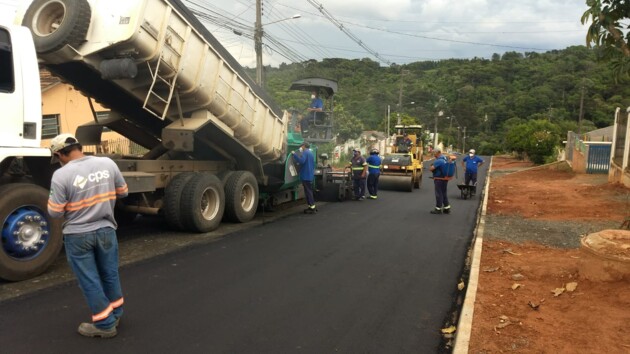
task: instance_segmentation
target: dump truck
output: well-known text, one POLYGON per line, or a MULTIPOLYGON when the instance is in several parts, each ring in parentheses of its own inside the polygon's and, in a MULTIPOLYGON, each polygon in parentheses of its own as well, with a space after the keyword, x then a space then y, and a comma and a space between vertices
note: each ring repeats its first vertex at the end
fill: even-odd
POLYGON ((382 160, 379 182, 379 188, 385 190, 394 190, 411 192, 415 189, 419 189, 422 183, 423 167, 422 159, 423 155, 422 132, 422 125, 396 125, 395 130, 396 134, 392 148, 392 152, 385 155, 382 160))
POLYGON ((47 217, 47 202, 50 179, 56 166, 50 164, 51 151, 41 147, 42 118, 38 63, 111 111, 106 119, 97 119, 76 129, 76 137, 84 145, 99 144, 104 126, 148 149, 142 156, 109 155, 119 167, 128 185, 129 196, 116 205, 117 220, 132 219, 138 214, 161 215, 172 228, 194 232, 208 232, 217 228, 223 219, 235 222, 247 222, 253 218, 259 206, 270 206, 301 198, 297 170, 289 154, 303 142, 301 136, 287 131, 288 113, 280 109, 262 88, 255 84, 240 65, 179 0, 35 0, 17 17, 22 26, 0 25, 0 105, 5 113, 2 123, 0 149, 0 219, 3 223, 0 251, 0 278, 13 281, 27 279, 42 273, 55 260, 62 246, 61 222, 47 217))

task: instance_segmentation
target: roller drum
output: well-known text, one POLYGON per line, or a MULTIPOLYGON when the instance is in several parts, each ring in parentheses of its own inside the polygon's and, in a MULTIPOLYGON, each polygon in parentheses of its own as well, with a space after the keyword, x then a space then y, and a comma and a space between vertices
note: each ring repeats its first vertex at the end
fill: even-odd
POLYGON ((379 178, 379 183, 378 185, 379 189, 386 190, 413 192, 413 177, 411 174, 402 176, 389 175, 381 174, 379 178))

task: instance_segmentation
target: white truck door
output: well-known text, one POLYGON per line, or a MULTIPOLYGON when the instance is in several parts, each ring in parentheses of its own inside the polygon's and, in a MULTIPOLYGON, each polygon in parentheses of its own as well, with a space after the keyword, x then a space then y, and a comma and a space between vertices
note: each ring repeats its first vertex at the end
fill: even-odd
POLYGON ((28 29, 23 27, 13 26, 4 27, 0 25, 0 107, 1 111, 0 126, 0 147, 39 147, 41 134, 41 88, 39 82, 39 71, 33 42, 28 29))

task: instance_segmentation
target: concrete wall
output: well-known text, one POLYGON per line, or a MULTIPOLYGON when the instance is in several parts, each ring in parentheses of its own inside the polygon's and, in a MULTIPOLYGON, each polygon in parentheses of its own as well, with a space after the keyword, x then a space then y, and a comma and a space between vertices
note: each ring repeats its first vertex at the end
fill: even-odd
POLYGON ((623 113, 620 108, 617 108, 615 112, 613 139, 613 143, 611 151, 611 161, 608 178, 608 183, 620 183, 630 188, 630 173, 629 169, 630 153, 630 130, 629 117, 630 107, 623 113))
POLYGON ((608 178, 608 183, 622 183, 625 187, 630 188, 630 173, 627 171, 624 172, 620 166, 613 162, 610 167, 608 178))
POLYGON ((579 173, 586 173, 586 160, 585 156, 582 152, 577 149, 574 148, 572 157, 573 157, 571 164, 574 171, 574 172, 579 173))

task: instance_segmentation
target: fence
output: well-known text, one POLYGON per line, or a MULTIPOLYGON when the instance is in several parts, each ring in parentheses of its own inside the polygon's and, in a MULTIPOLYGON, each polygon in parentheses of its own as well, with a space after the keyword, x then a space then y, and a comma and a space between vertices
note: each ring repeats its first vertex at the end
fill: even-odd
POLYGON ((113 139, 107 140, 102 141, 100 145, 90 145, 84 146, 83 151, 88 153, 107 154, 132 155, 142 155, 148 152, 148 150, 140 145, 125 138, 121 138, 117 139, 113 139))
POLYGON ((613 136, 613 142, 611 162, 611 168, 608 177, 608 181, 614 183, 618 182, 630 187, 630 173, 629 169, 630 161, 630 128, 628 115, 630 112, 630 106, 624 114, 619 107, 615 110, 615 120, 613 136))
POLYGON ((612 142, 602 142, 584 141, 576 133, 569 131, 566 146, 566 159, 571 162, 573 170, 577 172, 593 174, 600 173, 609 173, 611 157, 610 159, 612 142))

